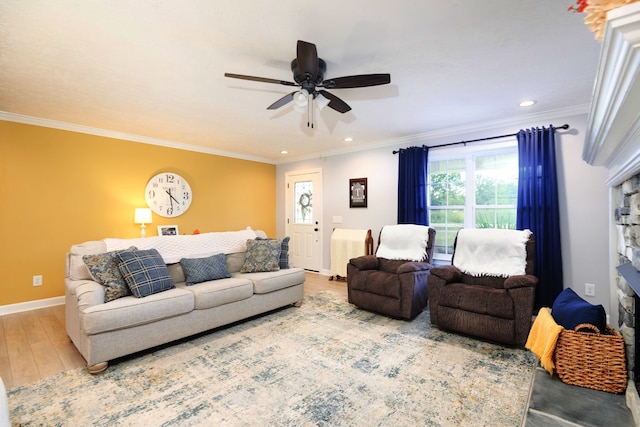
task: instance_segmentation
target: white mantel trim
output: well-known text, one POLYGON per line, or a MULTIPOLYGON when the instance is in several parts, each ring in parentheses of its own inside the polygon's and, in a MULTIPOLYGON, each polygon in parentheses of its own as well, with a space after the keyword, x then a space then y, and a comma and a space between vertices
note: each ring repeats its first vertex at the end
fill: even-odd
POLYGON ((614 186, 640 171, 640 82, 638 78, 640 74, 640 3, 635 3, 609 11, 599 62, 583 152, 583 159, 588 163, 595 166, 604 166, 610 171, 607 185, 614 186))

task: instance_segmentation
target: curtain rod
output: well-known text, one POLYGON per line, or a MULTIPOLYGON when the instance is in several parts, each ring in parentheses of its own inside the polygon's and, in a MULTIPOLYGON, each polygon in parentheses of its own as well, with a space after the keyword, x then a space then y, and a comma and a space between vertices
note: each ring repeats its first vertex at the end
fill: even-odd
MULTIPOLYGON (((428 148, 436 148, 455 145, 464 144, 475 142, 497 139, 507 137, 515 136, 519 133, 515 133, 511 134, 508 134, 496 136, 481 138, 472 140, 462 141, 444 144, 432 146, 425 146, 428 148)), ((561 126, 556 126, 550 125, 555 130, 561 129, 566 130, 570 128, 569 124, 565 124, 561 126)), ((395 154, 399 153, 399 150, 395 150, 391 153, 395 154)))

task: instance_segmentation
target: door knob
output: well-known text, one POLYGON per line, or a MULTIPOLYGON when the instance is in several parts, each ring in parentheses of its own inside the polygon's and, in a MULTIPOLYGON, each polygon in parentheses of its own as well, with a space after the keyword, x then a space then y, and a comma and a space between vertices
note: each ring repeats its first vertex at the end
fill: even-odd
POLYGON ((315 232, 319 231, 319 228, 314 228, 314 231, 317 231, 315 232))

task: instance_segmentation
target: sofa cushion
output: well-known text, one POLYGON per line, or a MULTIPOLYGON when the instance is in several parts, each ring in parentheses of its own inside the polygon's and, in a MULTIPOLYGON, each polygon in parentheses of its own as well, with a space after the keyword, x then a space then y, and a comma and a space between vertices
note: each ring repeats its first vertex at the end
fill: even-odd
POLYGON ((257 294, 263 294, 275 291, 299 284, 305 282, 305 271, 301 268, 289 268, 271 272, 237 273, 233 274, 234 277, 250 279, 253 283, 253 292, 257 294))
POLYGON ((194 305, 197 310, 207 309, 242 300, 249 298, 253 295, 253 283, 249 280, 245 278, 232 278, 223 279, 203 282, 186 287, 186 284, 177 284, 178 288, 186 289, 194 294, 194 305))
POLYGON ((230 273, 236 273, 240 271, 245 261, 246 257, 246 252, 238 252, 236 253, 226 254, 227 266, 230 273))
POLYGON ((120 252, 116 254, 119 262, 119 268, 127 284, 131 290, 134 296, 140 298, 167 290, 173 288, 174 285, 166 265, 157 250, 153 249, 129 252, 120 252))
POLYGON ((584 323, 594 324, 602 333, 606 330, 606 313, 603 305, 593 305, 588 302, 575 293, 570 287, 562 291, 556 298, 552 306, 552 316, 558 324, 569 330, 574 330, 577 325, 584 323))
POLYGON ((460 283, 452 283, 445 286, 440 292, 439 306, 444 306, 464 311, 487 315, 507 319, 514 319, 515 317, 513 301, 506 290, 474 285, 468 285, 460 283))
POLYGON ((227 267, 226 258, 225 254, 221 253, 204 258, 182 258, 180 262, 184 271, 187 286, 207 281, 227 278, 231 277, 227 267))
POLYGON ((153 322, 191 312, 194 308, 194 294, 186 290, 176 288, 142 298, 137 298, 132 295, 115 300, 108 303, 94 305, 87 308, 81 312, 81 327, 86 334, 91 335, 115 330, 124 329, 153 322))
POLYGON ((105 287, 105 302, 107 302, 132 294, 118 267, 118 261, 116 254, 120 252, 138 250, 134 245, 126 250, 114 251, 89 255, 84 255, 82 258, 94 280, 105 287))
POLYGON ((247 240, 247 248, 245 261, 240 271, 242 273, 272 271, 276 271, 280 269, 279 262, 281 247, 281 242, 278 240, 270 240, 265 239, 261 240, 247 240))

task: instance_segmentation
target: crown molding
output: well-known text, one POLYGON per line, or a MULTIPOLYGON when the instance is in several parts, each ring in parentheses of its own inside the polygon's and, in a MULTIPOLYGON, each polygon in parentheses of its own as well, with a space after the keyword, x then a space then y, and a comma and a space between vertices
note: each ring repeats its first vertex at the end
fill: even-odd
POLYGON ((526 122, 536 123, 546 121, 552 121, 560 118, 588 114, 591 104, 582 104, 574 106, 496 120, 450 128, 432 131, 374 142, 363 145, 338 149, 312 155, 290 158, 276 162, 278 164, 284 164, 307 160, 347 154, 375 149, 392 147, 397 148, 402 148, 417 144, 429 146, 429 141, 450 137, 454 138, 478 132, 491 131, 502 128, 520 127, 526 122))
POLYGON ((8 121, 69 131, 110 138, 166 147, 215 155, 259 162, 264 163, 275 164, 272 159, 246 155, 189 144, 173 141, 126 133, 64 122, 23 115, 0 111, 0 120, 8 121))
POLYGON ((550 121, 559 118, 588 113, 590 104, 585 104, 560 109, 552 110, 462 126, 426 132, 373 142, 358 146, 342 148, 309 155, 277 160, 247 155, 162 139, 143 136, 64 122, 0 111, 0 120, 15 122, 111 138, 190 151, 271 164, 285 164, 294 162, 347 154, 381 148, 392 147, 403 148, 414 144, 427 145, 430 140, 452 137, 458 137, 467 134, 517 126, 522 126, 522 123, 529 121, 533 122, 550 121))
POLYGON ((640 3, 633 3, 610 11, 607 18, 595 83, 593 102, 589 114, 585 141, 582 158, 590 165, 607 167, 609 174, 607 185, 616 186, 640 171, 640 104, 640 82, 637 78, 640 74, 640 3))

